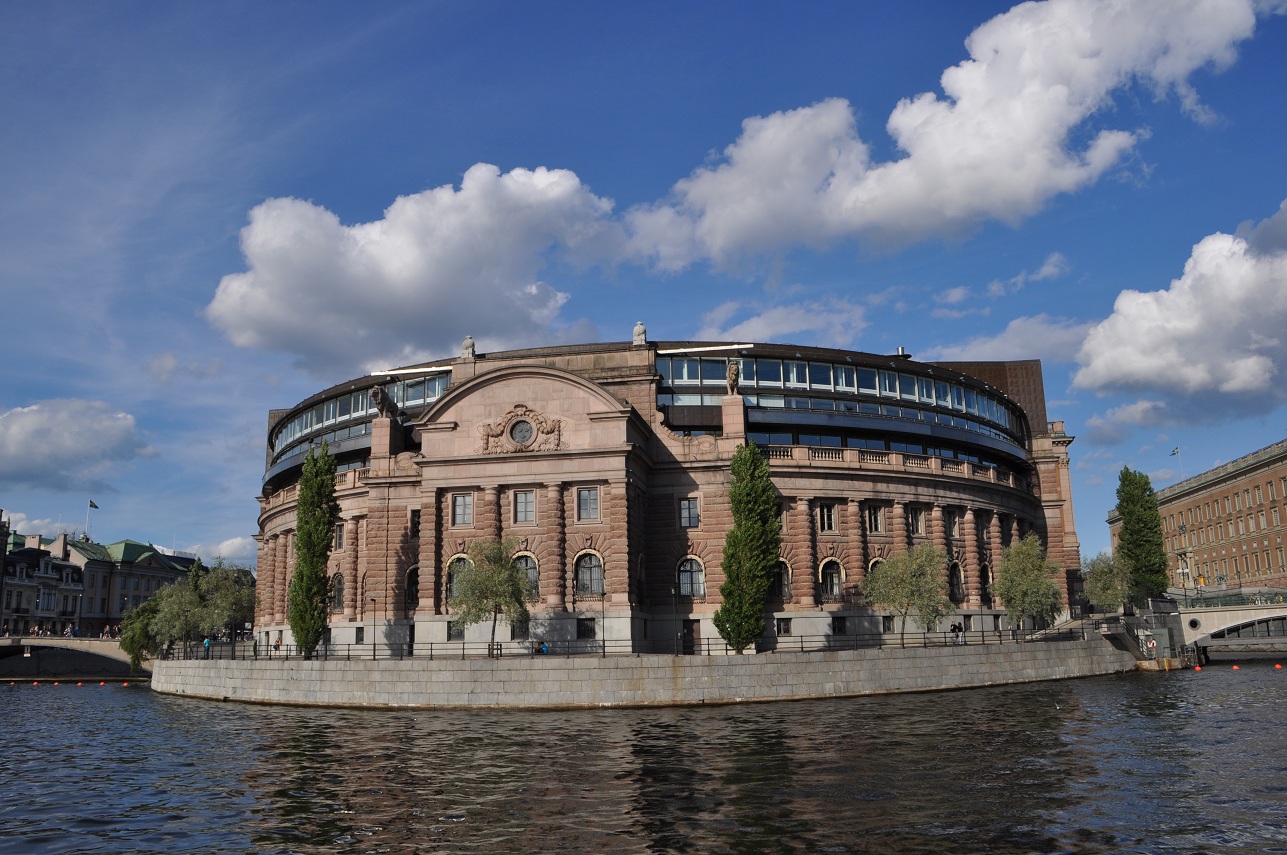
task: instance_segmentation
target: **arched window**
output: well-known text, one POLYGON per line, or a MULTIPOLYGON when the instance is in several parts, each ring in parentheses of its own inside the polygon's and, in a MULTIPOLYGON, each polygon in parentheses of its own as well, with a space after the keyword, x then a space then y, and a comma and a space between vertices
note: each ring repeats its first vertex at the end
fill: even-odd
POLYGON ((837 597, 841 596, 842 568, 838 561, 829 558, 821 565, 819 577, 821 593, 824 597, 837 597))
POLYGON ((778 593, 784 602, 789 601, 791 597, 791 571, 789 565, 784 561, 779 561, 776 566, 776 575, 778 583, 778 593))
POLYGON ((605 592, 602 559, 595 553, 585 553, 577 558, 574 569, 574 586, 576 595, 603 595, 605 592))
POLYGON ((413 610, 419 606, 419 567, 412 567, 408 572, 406 578, 406 607, 413 610))
POLYGON ((344 604, 344 586, 343 575, 337 572, 331 579, 331 612, 342 612, 344 604))
POLYGON ((965 592, 964 581, 961 567, 959 563, 955 561, 951 563, 949 570, 949 598, 952 603, 958 605, 964 602, 965 598, 965 592))
POLYGON ((534 600, 539 598, 539 573, 536 561, 531 555, 522 554, 515 557, 514 562, 524 573, 527 581, 529 597, 534 600))
POLYGON ((450 560, 447 569, 444 589, 445 599, 449 600, 459 595, 460 591, 460 571, 472 567, 472 563, 465 556, 458 556, 450 560))
POLYGON ((698 560, 690 557, 681 561, 678 568, 678 588, 680 596, 701 598, 705 596, 704 569, 698 560))

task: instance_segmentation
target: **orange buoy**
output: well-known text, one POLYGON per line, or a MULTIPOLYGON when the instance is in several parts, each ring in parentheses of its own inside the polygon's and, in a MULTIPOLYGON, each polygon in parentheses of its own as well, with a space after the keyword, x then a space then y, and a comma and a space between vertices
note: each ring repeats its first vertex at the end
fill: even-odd
POLYGON ((1203 668, 1199 665, 1195 665, 1194 668, 1195 671, 1199 671, 1199 673, 1202 669, 1203 668))
MULTIPOLYGON (((129 685, 129 683, 128 682, 124 682, 123 685, 124 687, 128 687, 129 685)), ((1237 667, 1236 665, 1235 668, 1237 667)))
POLYGON ((105 682, 100 682, 100 686, 105 686, 105 682))
POLYGON ((78 687, 83 685, 83 683, 78 681, 77 684, 78 687))
POLYGON ((1235 664, 1235 665, 1232 666, 1232 670, 1240 670, 1240 666, 1239 666, 1235 664))
POLYGON ((39 682, 37 681, 33 681, 33 686, 38 686, 39 684, 39 682))

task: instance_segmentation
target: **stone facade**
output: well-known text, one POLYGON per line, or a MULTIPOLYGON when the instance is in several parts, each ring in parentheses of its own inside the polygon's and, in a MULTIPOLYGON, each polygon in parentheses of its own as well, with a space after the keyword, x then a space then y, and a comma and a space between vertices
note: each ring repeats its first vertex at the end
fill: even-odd
POLYGON ((736 448, 751 439, 764 448, 783 502, 782 583, 771 593, 764 649, 776 647, 780 638, 883 630, 882 616, 863 605, 859 587, 872 563, 921 542, 934 542, 952 558, 944 572, 961 620, 977 631, 1003 627, 1002 610, 987 590, 1003 545, 1035 531, 1071 579, 1079 563, 1062 423, 1046 424, 1038 365, 991 363, 991 378, 1019 377, 1025 398, 1039 397, 1042 421, 1036 423, 1004 387, 910 358, 777 345, 639 341, 635 341, 462 356, 394 371, 380 378, 382 407, 368 405, 373 378, 345 382, 270 418, 268 464, 260 510, 257 631, 260 642, 291 641, 285 620, 299 463, 309 443, 327 440, 342 468, 336 479, 342 519, 329 569, 337 589, 329 629, 333 644, 414 645, 460 637, 450 607, 451 567, 476 539, 513 537, 533 571, 538 597, 529 631, 532 639, 595 639, 617 652, 665 652, 717 638, 710 618, 720 605, 722 541, 732 521, 728 498, 729 462, 736 448), (729 360, 740 365, 736 395, 730 395, 729 360))
MULTIPOLYGON (((1246 589, 1280 589, 1287 587, 1287 556, 1284 545, 1283 515, 1287 515, 1287 439, 1171 485, 1157 492, 1171 585, 1179 595, 1246 589)), ((1122 520, 1114 508, 1107 520, 1115 547, 1122 520)))

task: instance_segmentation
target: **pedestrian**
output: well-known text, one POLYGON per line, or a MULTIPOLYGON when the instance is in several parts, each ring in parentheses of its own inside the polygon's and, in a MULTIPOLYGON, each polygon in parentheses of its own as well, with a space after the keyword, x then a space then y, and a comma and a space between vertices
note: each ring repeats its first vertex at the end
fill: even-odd
POLYGON ((278 652, 279 653, 281 645, 281 640, 279 636, 274 642, 273 647, 273 652, 275 656, 278 652))
POLYGON ((205 659, 211 659, 211 640, 208 635, 204 637, 203 643, 205 659))

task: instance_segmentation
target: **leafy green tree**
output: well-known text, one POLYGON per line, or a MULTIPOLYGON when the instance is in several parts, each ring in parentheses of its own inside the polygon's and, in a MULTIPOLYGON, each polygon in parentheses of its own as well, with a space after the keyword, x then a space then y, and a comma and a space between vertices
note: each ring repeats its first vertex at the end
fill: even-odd
POLYGON ((513 559, 519 545, 513 538, 499 540, 482 540, 473 542, 468 549, 469 562, 458 568, 454 580, 457 589, 450 601, 453 620, 467 626, 491 619, 491 641, 494 645, 498 616, 504 613, 511 626, 526 624, 529 618, 528 603, 535 601, 525 569, 513 559))
POLYGON ((1162 525, 1156 494, 1147 474, 1122 467, 1116 495, 1118 513, 1122 520, 1115 551, 1132 569, 1132 600, 1137 605, 1144 605, 1147 599, 1164 593, 1168 587, 1167 562, 1162 531, 1162 525))
POLYGON ((725 582, 720 586, 721 606, 713 616, 714 625, 725 642, 740 655, 763 634, 765 627, 765 606, 779 556, 781 533, 778 493, 771 480, 768 462, 753 441, 737 448, 731 462, 730 499, 733 523, 725 538, 722 561, 725 582))
POLYGON ((226 630, 230 638, 236 639, 236 633, 253 620, 255 601, 255 579, 250 569, 218 560, 202 580, 200 592, 203 608, 203 631, 210 632, 226 630))
POLYGON ((1083 562, 1082 570, 1085 581, 1085 593, 1092 603, 1105 608, 1117 609, 1132 601, 1132 572, 1129 563, 1119 555, 1113 555, 1106 552, 1102 552, 1083 562))
POLYGON ((152 624, 159 611, 159 590, 156 595, 131 609, 123 616, 120 627, 120 648, 130 656, 131 671, 137 672, 141 669, 143 658, 154 658, 163 645, 153 633, 152 624))
POLYGON ((288 589, 288 621, 294 640, 305 657, 311 657, 322 637, 328 618, 328 590, 327 563, 334 539, 334 530, 339 517, 339 506, 335 496, 336 464, 324 442, 319 453, 315 448, 310 450, 304 462, 298 487, 296 532, 295 536, 296 564, 288 589))
POLYGON ((1000 561, 998 562, 995 594, 1002 598, 1008 615, 1015 626, 1022 626, 1025 618, 1029 617, 1051 623, 1063 608, 1063 601, 1060 586, 1051 578, 1062 571, 1057 563, 1047 557, 1043 546, 1035 534, 1029 534, 1020 541, 1002 549, 1000 561))
POLYGON ((892 611, 901 617, 900 646, 905 646, 907 619, 910 613, 916 612, 923 629, 932 631, 951 608, 942 574, 949 558, 943 550, 931 544, 923 543, 880 562, 867 573, 863 587, 864 598, 872 605, 892 611))

